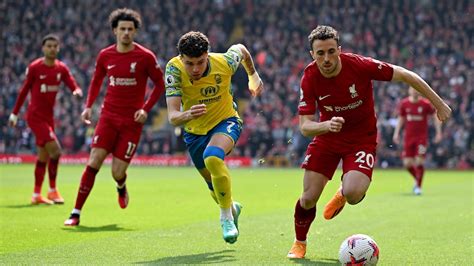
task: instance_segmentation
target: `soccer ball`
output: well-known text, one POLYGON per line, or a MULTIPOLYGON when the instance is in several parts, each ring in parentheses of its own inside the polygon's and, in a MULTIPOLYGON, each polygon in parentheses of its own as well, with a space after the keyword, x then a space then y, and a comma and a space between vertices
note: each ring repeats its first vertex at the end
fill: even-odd
POLYGON ((339 258, 340 262, 344 265, 376 265, 379 257, 379 249, 375 241, 370 237, 366 235, 361 234, 357 234, 349 237, 344 240, 341 245, 339 251, 339 258))

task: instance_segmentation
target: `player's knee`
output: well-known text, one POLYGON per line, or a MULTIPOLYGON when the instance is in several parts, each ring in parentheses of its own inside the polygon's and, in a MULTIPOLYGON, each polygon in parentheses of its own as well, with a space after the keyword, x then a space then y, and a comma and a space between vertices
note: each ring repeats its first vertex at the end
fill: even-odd
POLYGON ((225 163, 224 162, 225 153, 223 149, 219 147, 215 146, 208 146, 205 150, 203 154, 203 157, 206 168, 212 173, 212 170, 215 169, 225 163))
POLYGON ((303 195, 300 199, 300 203, 301 207, 305 209, 309 209, 313 208, 316 204, 316 200, 313 198, 303 195))
POLYGON ((115 168, 112 168, 112 177, 116 180, 118 181, 119 180, 123 179, 125 176, 125 172, 123 170, 115 168))
POLYGON ((60 158, 62 154, 61 155, 61 150, 59 149, 55 149, 57 150, 53 150, 49 155, 50 158, 54 160, 59 160, 59 158, 60 158))
POLYGON ((360 189, 354 188, 350 188, 348 189, 344 189, 343 193, 345 198, 346 198, 347 203, 351 205, 355 205, 361 202, 365 196, 365 193, 366 191, 360 189))
POLYGON ((359 203, 364 199, 365 195, 365 193, 361 193, 359 192, 357 193, 353 193, 346 195, 345 193, 345 196, 347 203, 351 205, 355 205, 359 203))

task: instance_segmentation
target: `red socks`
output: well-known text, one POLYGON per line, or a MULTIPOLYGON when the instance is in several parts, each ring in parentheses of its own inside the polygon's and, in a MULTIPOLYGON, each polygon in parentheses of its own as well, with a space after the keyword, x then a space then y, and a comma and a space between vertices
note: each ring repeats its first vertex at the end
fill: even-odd
POLYGON ((409 166, 411 167, 407 167, 407 169, 411 175, 412 175, 415 180, 416 180, 417 176, 417 171, 415 167, 413 166, 409 166))
POLYGON ((301 207, 300 203, 300 199, 296 203, 294 217, 294 223, 295 227, 296 239, 299 241, 306 241, 307 235, 308 232, 311 225, 311 224, 315 218, 316 212, 316 207, 310 208, 312 209, 307 210, 301 207))
POLYGON ((417 166, 413 166, 407 167, 407 169, 416 181, 416 185, 421 188, 423 178, 424 174, 424 167, 423 165, 419 165, 417 166))
POLYGON ((56 188, 56 180, 59 158, 57 159, 50 159, 48 165, 48 173, 50 185, 51 190, 56 188))
POLYGON ((424 174, 424 167, 423 165, 419 165, 418 167, 417 165, 416 171, 417 169, 417 173, 416 180, 417 186, 421 188, 422 184, 422 182, 424 174))
POLYGON ((46 162, 42 162, 38 160, 36 161, 35 170, 34 172, 35 178, 34 193, 40 194, 41 193, 42 183, 43 183, 46 169, 46 162))
POLYGON ((75 205, 75 209, 81 210, 94 184, 96 175, 98 171, 98 170, 93 168, 89 166, 87 166, 83 173, 75 205))

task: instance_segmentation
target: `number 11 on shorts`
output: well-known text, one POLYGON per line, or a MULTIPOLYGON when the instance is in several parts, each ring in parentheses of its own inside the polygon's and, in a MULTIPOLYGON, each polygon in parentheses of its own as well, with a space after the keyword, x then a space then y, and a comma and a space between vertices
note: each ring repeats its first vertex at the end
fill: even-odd
POLYGON ((125 156, 126 160, 127 159, 131 158, 132 155, 135 150, 136 146, 136 144, 131 142, 128 142, 128 145, 127 150, 125 156))

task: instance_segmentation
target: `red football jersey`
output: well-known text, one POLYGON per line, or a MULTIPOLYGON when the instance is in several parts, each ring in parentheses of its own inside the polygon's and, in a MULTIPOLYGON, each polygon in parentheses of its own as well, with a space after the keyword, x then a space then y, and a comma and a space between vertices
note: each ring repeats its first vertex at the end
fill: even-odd
POLYGON ((399 111, 400 117, 404 118, 405 122, 404 141, 408 142, 414 139, 423 139, 425 142, 428 138, 428 120, 435 112, 434 108, 427 99, 421 98, 416 102, 410 102, 408 97, 402 100, 399 105, 399 111))
POLYGON ((377 133, 376 122, 376 117, 374 109, 373 91, 372 80, 390 81, 393 76, 393 69, 390 64, 366 57, 349 53, 340 53, 342 67, 341 71, 336 77, 326 78, 320 73, 316 62, 312 62, 306 67, 301 83, 301 95, 299 105, 299 115, 312 115, 316 113, 316 107, 319 112, 321 122, 328 120, 335 116, 343 117, 345 121, 340 132, 336 133, 329 132, 315 137, 313 141, 317 139, 327 141, 348 143, 375 142, 377 133))
POLYGON ((60 83, 63 82, 73 91, 79 87, 70 72, 67 66, 59 60, 55 60, 54 66, 47 66, 44 62, 44 58, 38 58, 31 63, 26 70, 26 78, 22 86, 12 113, 17 115, 29 92, 31 91, 31 95, 27 111, 27 116, 34 116, 42 119, 49 120, 53 120, 53 110, 57 93, 58 92, 60 83))
POLYGON ((108 80, 108 84, 104 102, 102 106, 102 115, 113 118, 127 120, 133 120, 134 114, 137 110, 142 109, 149 112, 164 90, 163 74, 157 62, 156 57, 151 51, 134 42, 134 49, 126 53, 119 53, 116 48, 115 44, 101 50, 97 58, 95 70, 89 89, 86 107, 90 108, 94 102, 98 95, 104 78, 107 74, 108 80), (144 99, 146 91, 148 76, 154 82, 155 88, 146 103, 144 99))

